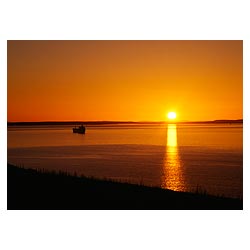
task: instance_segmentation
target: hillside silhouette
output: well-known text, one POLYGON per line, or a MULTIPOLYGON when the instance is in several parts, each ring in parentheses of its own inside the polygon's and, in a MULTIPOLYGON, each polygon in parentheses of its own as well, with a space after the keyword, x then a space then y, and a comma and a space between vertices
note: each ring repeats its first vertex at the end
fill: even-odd
POLYGON ((74 209, 92 209, 97 210, 102 209, 107 209, 111 210, 116 209, 128 209, 132 210, 139 209, 143 210, 148 209, 158 209, 156 210, 168 209, 243 209, 243 200, 237 199, 227 198, 212 196, 206 194, 177 192, 160 188, 126 183, 120 183, 109 180, 100 180, 92 178, 73 176, 65 173, 45 172, 39 171, 32 169, 27 169, 21 168, 8 164, 7 169, 7 208, 10 209, 74 209))

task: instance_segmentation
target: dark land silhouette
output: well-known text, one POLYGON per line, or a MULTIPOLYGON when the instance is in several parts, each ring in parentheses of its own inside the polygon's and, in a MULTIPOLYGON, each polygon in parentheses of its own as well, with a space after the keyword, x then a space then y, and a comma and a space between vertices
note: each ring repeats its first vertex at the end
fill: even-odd
MULTIPOLYGON (((139 124, 137 125, 144 124, 164 124, 168 122, 164 121, 155 122, 143 121, 139 122, 129 121, 42 121, 38 122, 7 122, 7 126, 24 126, 45 125, 80 125, 84 124, 85 125, 119 125, 128 125, 130 124, 134 125, 139 124)), ((243 119, 232 120, 228 120, 224 119, 224 120, 203 121, 175 121, 176 124, 207 124, 205 123, 213 124, 228 123, 226 124, 243 123, 243 119)))
POLYGON ((193 209, 237 210, 243 209, 243 200, 239 199, 226 198, 217 196, 212 196, 205 193, 193 193, 177 192, 160 188, 126 183, 121 183, 109 180, 101 180, 93 178, 81 177, 70 175, 66 173, 62 173, 39 171, 32 169, 26 169, 7 164, 7 207, 9 210, 16 209, 55 209, 59 210, 64 209, 76 209, 106 210, 104 209, 115 210, 121 209, 130 210, 164 210, 175 209, 182 210, 193 209))

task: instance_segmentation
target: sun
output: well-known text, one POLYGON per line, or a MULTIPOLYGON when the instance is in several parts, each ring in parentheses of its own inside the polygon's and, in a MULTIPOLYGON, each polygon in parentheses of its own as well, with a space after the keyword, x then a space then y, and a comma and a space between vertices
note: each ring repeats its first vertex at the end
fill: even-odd
POLYGON ((176 118, 176 113, 174 112, 169 112, 167 115, 168 119, 172 119, 171 120, 176 118))

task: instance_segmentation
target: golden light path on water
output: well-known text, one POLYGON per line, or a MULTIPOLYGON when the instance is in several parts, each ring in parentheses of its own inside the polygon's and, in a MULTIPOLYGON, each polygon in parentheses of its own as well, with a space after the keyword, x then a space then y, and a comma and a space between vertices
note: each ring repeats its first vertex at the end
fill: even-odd
POLYGON ((165 154, 163 171, 162 184, 162 188, 170 189, 176 191, 185 191, 185 185, 183 177, 181 162, 179 155, 178 149, 176 124, 168 124, 167 129, 167 139, 166 150, 165 154))

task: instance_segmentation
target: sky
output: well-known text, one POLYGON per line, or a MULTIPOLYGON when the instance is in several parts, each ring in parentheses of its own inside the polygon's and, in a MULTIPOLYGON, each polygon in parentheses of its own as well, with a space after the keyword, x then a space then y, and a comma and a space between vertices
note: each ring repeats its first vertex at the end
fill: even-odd
POLYGON ((19 41, 8 41, 7 46, 7 118, 8 122, 21 121, 159 121, 167 121, 167 113, 171 111, 177 114, 176 121, 203 121, 221 119, 243 119, 243 41, 215 41, 211 40, 205 41, 165 41, 159 40, 147 41, 88 41, 27 41, 21 40, 19 41))

